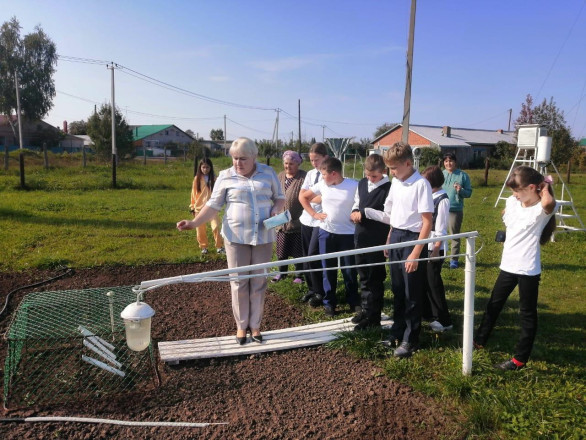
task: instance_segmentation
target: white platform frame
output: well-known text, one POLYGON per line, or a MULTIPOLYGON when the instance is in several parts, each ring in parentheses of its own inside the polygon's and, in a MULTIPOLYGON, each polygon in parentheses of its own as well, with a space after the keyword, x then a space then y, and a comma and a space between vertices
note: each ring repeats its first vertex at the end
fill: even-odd
MULTIPOLYGON (((367 253, 394 249, 439 241, 447 241, 457 238, 466 239, 465 266, 464 307, 463 316, 464 320, 462 350, 463 355, 462 366, 462 373, 470 376, 472 369, 473 335, 474 317, 474 305, 476 262, 475 240, 479 235, 477 231, 462 233, 401 243, 378 246, 307 257, 278 261, 273 261, 265 263, 180 276, 144 281, 133 289, 138 293, 143 292, 167 285, 173 284, 218 281, 229 281, 232 277, 249 278, 259 276, 270 276, 276 273, 273 268, 287 264, 293 264, 367 253), (263 269, 263 274, 249 275, 238 275, 263 269)), ((240 346, 233 342, 238 355, 245 354, 240 346)), ((399 264, 405 261, 399 262, 387 262, 381 264, 399 264)), ((226 337, 234 341, 234 336, 226 337)), ((417 260, 426 261, 431 258, 417 260)), ((215 343, 211 340, 206 343, 215 343)), ((338 269, 342 268, 338 265, 338 269)))

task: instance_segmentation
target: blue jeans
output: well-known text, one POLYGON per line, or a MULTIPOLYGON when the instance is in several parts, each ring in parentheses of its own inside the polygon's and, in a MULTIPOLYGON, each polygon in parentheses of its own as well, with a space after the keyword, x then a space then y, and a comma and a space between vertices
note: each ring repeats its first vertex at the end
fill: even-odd
MULTIPOLYGON (((354 234, 338 234, 330 233, 320 228, 318 233, 319 249, 321 255, 329 253, 354 249, 354 234)), ((353 311, 355 306, 360 305, 360 299, 358 293, 357 272, 355 268, 350 268, 346 269, 342 269, 342 273, 346 290, 346 301, 353 311)), ((324 270, 323 280, 324 296, 323 304, 327 306, 336 307, 337 303, 336 293, 337 283, 337 270, 331 269, 329 270, 324 270)), ((337 266, 337 258, 322 260, 323 269, 333 268, 337 266)), ((341 266, 351 266, 355 264, 354 256, 340 257, 341 266)))

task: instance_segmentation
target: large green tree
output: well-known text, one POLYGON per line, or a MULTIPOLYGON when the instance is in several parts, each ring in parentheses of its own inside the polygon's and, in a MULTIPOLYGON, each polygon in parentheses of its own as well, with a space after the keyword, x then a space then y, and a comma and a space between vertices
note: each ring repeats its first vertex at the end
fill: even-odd
POLYGON ((16 118, 11 118, 17 111, 17 100, 15 84, 15 75, 18 77, 21 115, 29 120, 35 120, 40 119, 46 115, 52 107, 55 94, 55 87, 53 76, 57 62, 57 53, 55 44, 44 32, 40 26, 35 27, 34 32, 21 36, 21 26, 14 16, 11 20, 4 22, 0 28, 0 113, 6 115, 11 125, 15 138, 18 138, 16 118))
POLYGON ((83 120, 78 120, 80 121, 74 121, 68 124, 68 133, 72 135, 87 135, 87 121, 83 120))
POLYGON ((396 123, 388 123, 386 122, 381 125, 377 127, 373 135, 374 140, 380 136, 390 130, 398 124, 396 123))
POLYGON ((224 133, 222 129, 212 129, 210 132, 210 139, 214 141, 220 141, 224 140, 224 133))
MULTIPOLYGON (((111 106, 108 104, 103 104, 98 111, 89 117, 87 123, 87 132, 94 144, 94 149, 101 158, 108 159, 112 154, 112 147, 111 106)), ((116 128, 115 126, 117 152, 118 158, 123 159, 134 156, 134 151, 132 133, 127 123, 121 113, 116 108, 115 115, 116 128)))

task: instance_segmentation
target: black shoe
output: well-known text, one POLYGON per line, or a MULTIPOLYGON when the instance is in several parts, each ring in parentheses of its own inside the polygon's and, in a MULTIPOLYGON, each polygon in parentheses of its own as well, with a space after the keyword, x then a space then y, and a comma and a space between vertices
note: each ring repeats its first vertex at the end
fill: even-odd
POLYGON ((236 340, 239 345, 244 345, 247 341, 247 336, 241 337, 236 336, 236 340))
POLYGON ((512 359, 499 364, 494 365, 494 368, 506 371, 514 371, 519 370, 525 367, 525 364, 519 365, 515 364, 512 359))
POLYGON ((359 321, 355 327, 354 326, 354 331, 360 331, 364 330, 380 328, 380 322, 373 322, 368 319, 364 319, 360 321, 359 321))
POLYGON ((319 307, 323 305, 323 296, 320 294, 315 294, 309 301, 309 305, 313 307, 319 307))
POLYGON ((315 293, 313 292, 308 292, 301 297, 301 302, 305 302, 303 303, 310 301, 315 295, 315 293))
POLYGON ((356 313, 356 314, 351 320, 351 321, 353 324, 357 324, 359 323, 366 318, 366 314, 361 310, 360 311, 356 313))
POLYGON ((330 306, 328 305, 327 304, 324 308, 324 312, 327 317, 333 317, 337 314, 336 313, 335 307, 330 306))
POLYGON ((252 335, 251 337, 253 342, 261 343, 263 342, 263 338, 261 334, 257 335, 252 335))

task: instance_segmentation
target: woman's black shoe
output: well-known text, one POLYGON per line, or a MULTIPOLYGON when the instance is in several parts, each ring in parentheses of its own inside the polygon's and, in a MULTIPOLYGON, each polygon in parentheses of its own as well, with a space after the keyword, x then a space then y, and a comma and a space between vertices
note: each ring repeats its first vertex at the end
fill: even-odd
POLYGON ((247 341, 247 336, 241 337, 236 336, 236 340, 239 345, 244 345, 247 341))
POLYGON ((258 335, 253 335, 251 336, 252 340, 253 341, 258 343, 262 343, 263 339, 262 335, 260 334, 258 335))

